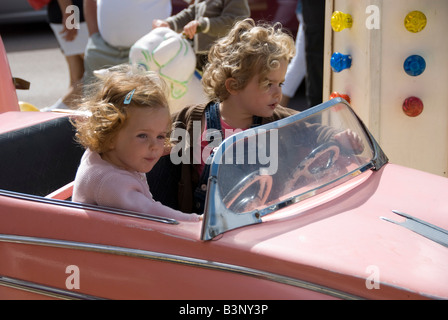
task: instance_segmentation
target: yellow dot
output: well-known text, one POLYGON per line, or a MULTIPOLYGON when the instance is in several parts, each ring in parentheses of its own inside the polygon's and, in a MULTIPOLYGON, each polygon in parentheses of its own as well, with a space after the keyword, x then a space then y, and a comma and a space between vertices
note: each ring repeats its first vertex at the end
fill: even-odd
POLYGON ((421 31, 425 28, 427 21, 426 15, 419 11, 411 11, 413 12, 408 13, 406 17, 405 16, 404 24, 407 30, 411 32, 416 33, 421 31))
POLYGON ((331 25, 333 29, 335 32, 339 32, 346 28, 351 28, 353 23, 352 16, 339 11, 335 11, 332 16, 331 19, 331 25))

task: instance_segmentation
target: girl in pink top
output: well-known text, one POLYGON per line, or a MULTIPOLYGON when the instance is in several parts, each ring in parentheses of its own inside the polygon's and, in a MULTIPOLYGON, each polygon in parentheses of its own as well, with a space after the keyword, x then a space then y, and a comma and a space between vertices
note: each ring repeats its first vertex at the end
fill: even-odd
POLYGON ((166 86, 156 73, 139 71, 128 65, 120 65, 109 70, 107 74, 94 85, 83 106, 90 115, 75 121, 78 142, 86 148, 76 175, 72 200, 76 202, 80 202, 123 209, 185 221, 199 221, 200 217, 195 214, 186 214, 168 207, 154 200, 148 186, 145 174, 151 170, 164 153, 171 124, 171 118, 166 96, 166 86))

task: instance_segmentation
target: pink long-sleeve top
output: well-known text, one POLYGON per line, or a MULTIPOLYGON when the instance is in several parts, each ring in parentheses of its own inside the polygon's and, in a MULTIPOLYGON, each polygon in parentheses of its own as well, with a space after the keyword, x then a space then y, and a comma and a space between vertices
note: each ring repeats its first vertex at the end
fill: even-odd
POLYGON ((99 154, 87 149, 82 157, 81 162, 76 175, 72 199, 73 201, 134 211, 142 213, 174 219, 181 221, 200 221, 200 216, 193 214, 187 214, 173 209, 154 200, 150 191, 145 174, 138 172, 132 172, 121 169, 103 160, 99 154))

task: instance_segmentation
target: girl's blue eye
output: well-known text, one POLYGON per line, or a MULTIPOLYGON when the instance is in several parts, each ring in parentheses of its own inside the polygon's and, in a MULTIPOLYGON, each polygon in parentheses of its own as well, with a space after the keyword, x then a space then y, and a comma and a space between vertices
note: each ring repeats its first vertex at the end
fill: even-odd
POLYGON ((139 138, 143 138, 141 139, 146 138, 147 138, 147 134, 140 134, 136 136, 139 138))

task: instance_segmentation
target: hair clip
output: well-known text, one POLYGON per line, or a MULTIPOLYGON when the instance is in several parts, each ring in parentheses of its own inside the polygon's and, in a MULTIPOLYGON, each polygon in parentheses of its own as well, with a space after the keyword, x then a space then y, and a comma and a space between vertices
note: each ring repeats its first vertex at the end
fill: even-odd
POLYGON ((135 89, 134 89, 128 93, 125 98, 124 103, 125 104, 127 105, 130 104, 131 101, 134 93, 135 91, 135 89))

